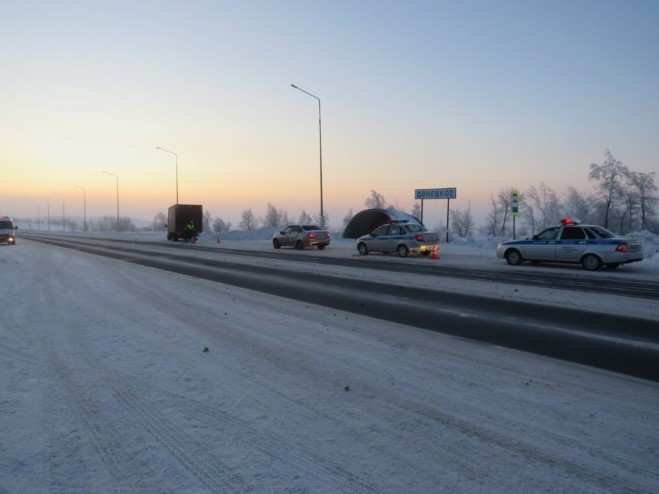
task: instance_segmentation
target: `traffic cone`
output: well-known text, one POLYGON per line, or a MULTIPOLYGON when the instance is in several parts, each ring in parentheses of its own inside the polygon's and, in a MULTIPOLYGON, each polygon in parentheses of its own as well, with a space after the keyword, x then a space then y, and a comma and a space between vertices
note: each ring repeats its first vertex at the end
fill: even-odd
POLYGON ((431 259, 435 260, 439 260, 440 258, 439 251, 439 247, 438 245, 434 245, 432 249, 432 252, 431 259))

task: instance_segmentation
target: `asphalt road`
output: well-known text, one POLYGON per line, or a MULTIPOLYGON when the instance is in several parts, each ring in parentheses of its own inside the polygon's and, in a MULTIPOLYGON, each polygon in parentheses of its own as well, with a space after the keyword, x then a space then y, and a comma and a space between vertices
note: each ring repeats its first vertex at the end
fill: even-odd
POLYGON ((241 263, 197 257, 189 250, 173 250, 167 253, 152 248, 144 242, 124 243, 100 240, 39 236, 28 237, 39 242, 205 279, 412 326, 549 356, 649 379, 659 381, 659 323, 655 321, 588 312, 567 308, 546 308, 537 304, 489 299, 485 297, 436 291, 335 276, 307 276, 279 267, 252 266, 241 263))
MULTIPOLYGON (((438 264, 427 264, 392 262, 386 262, 372 256, 366 257, 344 258, 305 253, 251 250, 245 250, 178 243, 83 237, 87 240, 92 240, 108 244, 125 245, 148 245, 176 249, 183 251, 189 250, 224 253, 234 255, 288 261, 302 262, 333 266, 355 267, 366 269, 419 274, 429 276, 448 276, 461 279, 487 281, 559 289, 567 289, 595 293, 603 293, 655 300, 659 300, 659 281, 639 280, 610 276, 605 271, 585 274, 578 270, 572 273, 560 272, 553 273, 548 271, 511 269, 506 271, 481 269, 469 267, 445 266, 438 264)), ((48 238, 59 238, 63 240, 71 240, 72 236, 48 234, 48 238)), ((33 234, 24 234, 29 238, 33 234)))

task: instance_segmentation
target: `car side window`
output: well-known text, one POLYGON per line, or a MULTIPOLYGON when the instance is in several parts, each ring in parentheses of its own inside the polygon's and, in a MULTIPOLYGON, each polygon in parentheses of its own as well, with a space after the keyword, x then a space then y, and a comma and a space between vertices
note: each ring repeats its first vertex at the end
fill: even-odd
POLYGON ((562 232, 561 237, 562 240, 582 240, 586 238, 583 229, 578 227, 565 227, 562 232))
POLYGON ((544 241, 553 240, 556 238, 559 228, 557 227, 554 227, 547 229, 537 235, 536 235, 535 239, 544 241))
POLYGON ((584 230, 588 239, 594 240, 598 238, 597 237, 590 229, 586 228, 584 228, 584 230))
POLYGON ((377 228, 372 232, 374 235, 381 236, 387 235, 387 234, 389 230, 389 225, 383 225, 377 228))
POLYGON ((400 235, 404 234, 400 226, 393 226, 390 228, 389 235, 400 235))

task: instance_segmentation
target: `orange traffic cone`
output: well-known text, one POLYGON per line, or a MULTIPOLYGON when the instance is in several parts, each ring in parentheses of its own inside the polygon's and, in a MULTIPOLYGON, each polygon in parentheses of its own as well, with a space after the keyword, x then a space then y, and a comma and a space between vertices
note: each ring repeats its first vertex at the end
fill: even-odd
POLYGON ((439 251, 439 247, 440 246, 436 245, 434 247, 433 245, 431 259, 435 260, 439 260, 440 258, 439 251))

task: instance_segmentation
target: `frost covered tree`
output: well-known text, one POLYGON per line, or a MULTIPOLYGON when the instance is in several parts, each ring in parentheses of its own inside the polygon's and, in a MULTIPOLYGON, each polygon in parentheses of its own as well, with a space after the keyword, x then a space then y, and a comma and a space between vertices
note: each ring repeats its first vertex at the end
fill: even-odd
POLYGON ((203 231, 207 232, 211 232, 212 216, 209 210, 208 209, 204 209, 203 215, 202 219, 203 231))
POLYGON ((628 180, 630 187, 636 190, 640 212, 640 225, 643 230, 649 230, 650 221, 656 214, 656 206, 659 201, 657 195, 658 189, 655 180, 655 172, 648 173, 640 172, 630 172, 628 180))
POLYGON ((278 228, 281 222, 280 213, 275 206, 270 203, 268 203, 265 217, 263 221, 263 226, 271 228, 278 228))
POLYGON ((161 211, 156 214, 153 219, 152 223, 152 227, 153 231, 162 231, 167 229, 167 218, 165 214, 161 211))
POLYGON ((313 218, 313 222, 318 225, 319 225, 323 228, 327 228, 329 224, 329 217, 327 213, 326 211, 323 217, 319 214, 314 215, 313 218))
POLYGON ((217 216, 213 222, 213 230, 214 232, 219 234, 227 232, 231 230, 231 226, 232 226, 231 222, 225 222, 222 218, 218 217, 217 216))
POLYGON ((500 235, 505 237, 507 230, 508 222, 512 213, 511 209, 512 205, 512 187, 507 189, 501 189, 498 194, 497 198, 497 202, 502 215, 500 235))
POLYGON ((498 232, 499 224, 501 213, 499 205, 492 195, 490 198, 490 210, 488 214, 484 228, 484 232, 488 235, 492 236, 496 236, 498 232))
POLYGON ((567 214, 576 219, 583 222, 588 222, 592 221, 593 209, 592 205, 594 201, 593 199, 586 196, 570 185, 566 195, 564 209, 567 214))
POLYGON ((239 225, 242 230, 249 231, 253 231, 258 227, 258 222, 251 208, 250 209, 244 210, 241 215, 241 220, 239 225))
POLYGON ((536 228, 531 229, 534 231, 542 230, 548 227, 559 223, 562 215, 562 205, 555 191, 550 187, 543 183, 536 187, 532 185, 525 194, 526 201, 528 201, 532 207, 535 217, 533 222, 536 228))
POLYGON ((302 210, 299 216, 298 221, 299 224, 309 224, 313 222, 313 220, 311 216, 304 210, 302 210))
POLYGON ((471 206, 467 209, 463 210, 451 210, 451 222, 453 231, 460 237, 469 238, 473 233, 474 223, 471 211, 471 206))
POLYGON ((601 164, 593 163, 590 166, 589 180, 597 182, 597 186, 603 198, 604 205, 603 218, 603 226, 608 229, 611 212, 615 205, 617 200, 621 195, 621 188, 623 180, 629 173, 627 167, 620 161, 615 158, 608 149, 605 153, 605 159, 601 164))
POLYGON ((371 190, 370 196, 365 199, 364 203, 367 208, 376 208, 383 209, 387 207, 387 202, 383 195, 374 190, 371 190))
POLYGON ((412 207, 410 213, 411 215, 420 220, 421 218, 421 207, 419 203, 415 202, 412 207))

